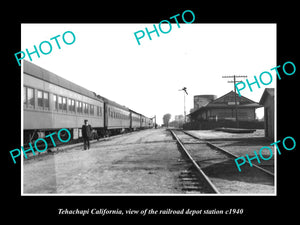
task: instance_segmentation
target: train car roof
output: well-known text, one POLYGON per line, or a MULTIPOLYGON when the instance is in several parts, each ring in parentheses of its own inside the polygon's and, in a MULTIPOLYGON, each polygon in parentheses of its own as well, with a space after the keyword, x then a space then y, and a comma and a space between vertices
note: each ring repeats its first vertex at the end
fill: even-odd
POLYGON ((136 114, 141 115, 141 114, 131 109, 128 110, 136 114))
POLYGON ((131 109, 129 109, 130 111, 141 116, 145 118, 152 119, 152 118, 146 116, 131 109))
POLYGON ((116 107, 129 111, 130 109, 128 107, 121 105, 117 103, 102 96, 98 95, 96 96, 104 101, 104 102, 116 107))
POLYGON ((70 90, 86 96, 94 99, 99 100, 97 97, 96 93, 93 92, 76 84, 61 77, 51 72, 36 65, 25 60, 23 60, 24 70, 23 68, 24 73, 48 82, 59 86, 70 90))
MULTIPOLYGON (((37 78, 48 82, 62 87, 78 93, 97 100, 100 100, 109 104, 128 111, 130 110, 128 107, 119 104, 115 102, 93 92, 70 81, 67 80, 51 72, 32 63, 28 61, 24 60, 23 61, 24 68, 23 72, 27 74, 37 78)), ((142 114, 136 112, 132 110, 131 110, 137 114, 142 115, 142 114)))

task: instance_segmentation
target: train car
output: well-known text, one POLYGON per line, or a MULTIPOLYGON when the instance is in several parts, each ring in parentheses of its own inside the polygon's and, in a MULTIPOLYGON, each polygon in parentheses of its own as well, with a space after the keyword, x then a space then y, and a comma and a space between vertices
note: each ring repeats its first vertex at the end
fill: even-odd
POLYGON ((121 105, 106 98, 98 96, 100 97, 98 98, 102 98, 104 102, 104 116, 105 120, 104 122, 104 126, 108 135, 120 133, 131 130, 130 129, 130 120, 131 122, 130 114, 130 110, 126 107, 121 105))
POLYGON ((147 128, 147 124, 146 117, 145 116, 141 114, 140 121, 140 125, 141 129, 143 129, 147 128))
POLYGON ((146 124, 147 128, 153 128, 154 124, 153 126, 153 119, 151 118, 146 117, 146 124))
POLYGON ((88 119, 93 128, 100 134, 104 132, 104 101, 98 98, 95 93, 88 90, 50 72, 27 61, 23 60, 23 117, 24 143, 40 137, 44 137, 46 135, 62 128, 66 128, 70 130, 73 138, 75 139, 81 136, 81 127, 85 119, 88 119))
POLYGON ((128 108, 88 90, 57 75, 51 72, 33 64, 23 59, 23 119, 24 143, 28 143, 38 138, 43 138, 47 135, 63 128, 68 129, 72 135, 72 139, 76 139, 81 137, 81 127, 86 118, 93 127, 93 134, 97 137, 120 133, 125 131, 143 129, 151 127, 152 120, 128 108))
POLYGON ((141 115, 138 113, 130 109, 130 128, 132 131, 139 130, 141 127, 141 115))

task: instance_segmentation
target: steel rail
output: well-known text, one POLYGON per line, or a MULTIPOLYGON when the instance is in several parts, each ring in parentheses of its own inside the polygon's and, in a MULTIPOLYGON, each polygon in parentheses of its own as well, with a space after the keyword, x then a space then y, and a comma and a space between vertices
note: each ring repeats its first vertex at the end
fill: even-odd
MULTIPOLYGON (((215 145, 210 142, 205 140, 206 144, 212 148, 214 148, 222 152, 231 157, 237 159, 235 158, 239 158, 240 157, 220 147, 215 145)), ((271 172, 255 164, 252 164, 252 166, 250 164, 247 160, 246 162, 248 164, 252 167, 253 166, 254 167, 259 170, 265 173, 270 176, 274 177, 274 174, 271 172)), ((182 130, 182 132, 198 140, 203 141, 205 141, 203 140, 202 140, 198 137, 192 134, 191 134, 188 132, 182 130)))
POLYGON ((198 173, 201 177, 202 179, 203 177, 205 181, 208 185, 210 193, 221 194, 212 182, 199 166, 193 158, 189 153, 187 149, 185 148, 183 144, 175 133, 170 129, 169 130, 174 138, 175 138, 180 147, 192 163, 194 167, 198 173))

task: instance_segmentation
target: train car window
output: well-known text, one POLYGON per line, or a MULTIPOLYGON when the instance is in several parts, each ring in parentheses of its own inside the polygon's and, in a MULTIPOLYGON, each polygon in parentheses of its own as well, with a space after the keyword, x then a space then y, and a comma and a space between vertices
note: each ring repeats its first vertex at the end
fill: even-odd
POLYGON ((27 88, 27 106, 35 107, 34 106, 34 89, 30 88, 27 88))
POLYGON ((57 110, 58 108, 57 94, 56 96, 54 93, 53 98, 54 106, 54 110, 57 110))
POLYGON ((69 98, 67 99, 68 111, 72 111, 71 103, 71 99, 69 98))
POLYGON ((88 103, 86 103, 85 113, 88 114, 89 114, 89 108, 90 108, 88 103))
POLYGON ((68 98, 68 104, 69 108, 68 106, 70 112, 75 112, 75 100, 71 99, 68 98))
POLYGON ((86 103, 86 114, 89 114, 89 109, 90 107, 88 103, 86 103))
POLYGON ((45 109, 49 109, 49 93, 48 92, 44 92, 43 95, 44 107, 45 109))
POLYGON ((94 115, 94 105, 90 105, 90 113, 93 117, 94 115))
POLYGON ((75 112, 75 100, 71 99, 69 107, 69 111, 74 112, 75 112))
POLYGON ((26 105, 27 99, 27 88, 25 87, 23 87, 23 104, 26 105))
POLYGON ((67 98, 65 97, 61 98, 63 99, 63 110, 67 110, 67 98))
POLYGON ((63 110, 67 110, 67 98, 66 97, 62 97, 63 110))
POLYGON ((37 93, 37 101, 38 99, 37 104, 39 107, 43 107, 43 92, 38 90, 37 93))
POLYGON ((88 114, 88 104, 87 103, 83 103, 84 111, 85 114, 88 114))
POLYGON ((58 109, 61 110, 63 109, 62 102, 62 97, 60 96, 58 96, 58 109))
POLYGON ((85 103, 82 103, 82 112, 85 113, 85 103))
POLYGON ((64 98, 60 96, 58 98, 59 108, 60 110, 64 110, 64 105, 63 101, 65 100, 63 100, 64 98))
POLYGON ((44 109, 49 109, 49 93, 47 92, 42 91, 38 90, 37 93, 37 106, 44 109))
POLYGON ((79 101, 78 112, 82 113, 82 102, 79 101))

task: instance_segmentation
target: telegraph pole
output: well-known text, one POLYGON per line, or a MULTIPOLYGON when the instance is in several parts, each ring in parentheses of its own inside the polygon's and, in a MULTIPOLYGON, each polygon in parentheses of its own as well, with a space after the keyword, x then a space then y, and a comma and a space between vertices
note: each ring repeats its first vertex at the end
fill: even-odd
POLYGON ((242 82, 240 81, 236 81, 236 77, 239 78, 247 78, 247 76, 243 75, 232 75, 230 76, 222 76, 222 78, 233 78, 233 81, 231 80, 228 81, 228 83, 234 83, 234 89, 235 95, 234 100, 235 98, 235 111, 236 123, 236 127, 239 128, 238 113, 237 101, 236 96, 237 95, 236 90, 236 85, 235 87, 236 82, 242 82))

